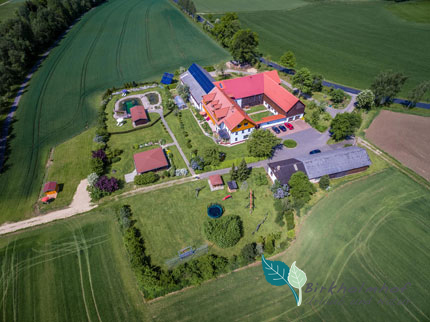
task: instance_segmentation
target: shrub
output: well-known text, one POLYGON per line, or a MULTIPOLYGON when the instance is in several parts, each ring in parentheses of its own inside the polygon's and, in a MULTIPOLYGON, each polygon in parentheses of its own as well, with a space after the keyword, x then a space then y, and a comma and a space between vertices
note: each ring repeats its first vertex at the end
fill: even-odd
POLYGON ((242 221, 239 216, 226 216, 216 219, 208 219, 204 224, 204 232, 207 239, 222 248, 226 248, 234 246, 239 241, 242 236, 242 221))
POLYGON ((270 233, 270 235, 266 237, 264 251, 268 254, 272 254, 275 250, 274 243, 274 239, 272 235, 270 233))
POLYGON ((159 175, 151 171, 152 172, 147 172, 143 174, 135 176, 134 183, 138 185, 143 185, 153 183, 159 180, 159 175))
POLYGON ((287 222, 287 230, 291 230, 295 228, 294 214, 293 210, 287 210, 285 214, 285 218, 287 222))
POLYGON ((331 96, 331 100, 335 103, 341 103, 345 98, 345 94, 343 90, 341 89, 335 89, 334 91, 333 89, 331 96))
POLYGON ((114 177, 109 178, 106 176, 101 176, 97 181, 94 186, 99 189, 106 192, 111 193, 119 189, 119 184, 118 179, 117 179, 114 177))
POLYGON ((103 174, 104 170, 104 162, 99 158, 92 158, 91 161, 91 171, 95 173, 100 176, 101 175, 103 174))
POLYGON ((288 139, 284 141, 283 144, 285 147, 290 148, 295 148, 297 146, 297 142, 291 139, 288 139))
POLYGON ((290 229, 287 233, 287 237, 292 240, 293 239, 295 238, 295 231, 293 228, 291 231, 290 229))
POLYGON ((109 193, 98 188, 93 186, 88 186, 86 190, 90 192, 90 196, 92 201, 96 201, 108 195, 109 193))
POLYGON ((255 261, 255 257, 259 254, 257 254, 256 245, 255 243, 248 243, 250 244, 246 244, 242 249, 240 253, 240 258, 243 265, 246 265, 255 261))
POLYGON ((189 171, 185 168, 181 168, 183 169, 177 169, 175 172, 175 176, 187 176, 188 172, 189 171))
POLYGON ((116 156, 111 159, 111 163, 115 163, 120 161, 121 159, 121 157, 117 156, 116 156))
POLYGON ((96 131, 96 136, 101 137, 103 142, 105 142, 107 141, 109 137, 109 133, 105 127, 98 127, 96 131))
POLYGON ((98 174, 94 172, 87 176, 88 185, 89 184, 90 186, 94 186, 98 179, 99 179, 99 175, 96 175, 98 174))
POLYGON ((266 175, 262 173, 259 173, 254 176, 254 181, 257 186, 260 186, 267 185, 268 181, 266 175))
POLYGON ((271 190, 275 199, 282 199, 288 196, 289 194, 289 188, 287 184, 282 185, 278 180, 275 180, 274 184, 272 185, 271 190))
POLYGON ((97 158, 101 159, 104 163, 106 161, 107 157, 105 151, 101 149, 100 149, 96 151, 92 151, 92 158, 97 158))
POLYGON ((204 166, 204 159, 198 155, 190 160, 190 164, 193 170, 203 170, 204 166))
POLYGON ((215 71, 215 70, 214 66, 205 66, 204 68, 207 72, 211 72, 215 71))
POLYGON ((319 186, 322 190, 326 190, 329 187, 330 183, 329 176, 327 175, 325 175, 321 177, 319 182, 319 186))

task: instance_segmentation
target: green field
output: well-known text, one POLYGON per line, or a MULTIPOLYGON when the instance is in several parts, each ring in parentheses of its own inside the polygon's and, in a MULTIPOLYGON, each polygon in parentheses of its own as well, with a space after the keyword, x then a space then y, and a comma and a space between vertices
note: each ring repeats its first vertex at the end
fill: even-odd
POLYGON ((172 72, 180 66, 188 67, 193 61, 203 65, 209 65, 229 57, 227 53, 203 33, 177 10, 169 1, 111 0, 87 13, 70 31, 44 62, 39 70, 33 77, 22 99, 17 112, 10 143, 10 154, 5 166, 6 171, 0 176, 0 222, 13 221, 30 217, 33 202, 35 202, 42 184, 45 165, 50 148, 71 138, 92 124, 101 100, 100 96, 107 87, 119 86, 125 82, 136 81, 159 80, 163 72, 172 72))
POLYGON ((1 282, 3 296, 0 307, 0 315, 4 321, 141 321, 145 316, 143 309, 143 300, 137 289, 135 279, 130 267, 119 229, 112 216, 94 213, 89 216, 80 216, 76 218, 17 235, 0 238, 0 251, 2 275, 1 282))
POLYGON ((239 18, 243 26, 250 28, 259 34, 260 48, 264 55, 270 55, 272 59, 278 60, 282 53, 288 50, 292 50, 297 58, 298 67, 306 66, 314 72, 321 73, 326 79, 358 88, 368 88, 378 71, 390 69, 403 72, 410 77, 400 95, 405 97, 409 90, 420 82, 427 80, 430 73, 430 24, 419 24, 407 21, 393 13, 386 7, 395 8, 398 4, 388 5, 382 1, 373 2, 313 2, 308 5, 292 10, 285 10, 250 12, 239 12, 239 18))
POLYGON ((261 11, 268 10, 290 10, 302 6, 307 5, 307 2, 302 0, 290 0, 286 1, 280 0, 267 0, 263 1, 259 0, 237 0, 233 1, 227 0, 195 0, 194 2, 199 13, 220 13, 232 11, 235 12, 261 11))
POLYGON ((417 1, 409 1, 396 4, 387 5, 387 8, 399 17, 408 21, 422 23, 430 23, 430 0, 419 0, 417 1))
MULTIPOLYGON (((327 287, 334 281, 338 290, 343 282, 347 288, 364 286, 381 288, 384 283, 390 287, 402 287, 408 282, 412 283, 404 293, 396 293, 386 296, 384 292, 374 295, 369 305, 314 305, 304 304, 312 298, 310 294, 303 293, 303 306, 297 307, 291 292, 287 286, 275 287, 266 282, 260 265, 231 274, 225 277, 150 304, 147 308, 156 321, 287 321, 291 320, 300 321, 396 321, 427 320, 430 313, 427 301, 429 294, 427 281, 430 277, 428 269, 430 247, 428 210, 430 206, 430 199, 428 191, 396 170, 388 169, 381 173, 347 184, 323 198, 312 210, 304 221, 296 241, 280 259, 289 265, 297 260, 297 266, 305 271, 309 282, 327 287), (376 303, 383 298, 397 298, 411 301, 404 305, 389 305, 376 303)), ((346 300, 361 299, 368 300, 368 295, 356 294, 347 294, 346 300)), ((321 300, 323 296, 316 293, 316 299, 321 300)), ((340 297, 336 292, 330 299, 340 297)))

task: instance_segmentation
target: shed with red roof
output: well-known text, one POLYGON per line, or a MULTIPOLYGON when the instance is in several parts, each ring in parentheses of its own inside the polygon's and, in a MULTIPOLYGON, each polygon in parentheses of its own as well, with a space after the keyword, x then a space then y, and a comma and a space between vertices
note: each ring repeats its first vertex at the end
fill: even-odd
POLYGON ((146 124, 149 120, 147 113, 147 112, 144 106, 135 106, 130 109, 131 117, 133 124, 134 127, 146 124))

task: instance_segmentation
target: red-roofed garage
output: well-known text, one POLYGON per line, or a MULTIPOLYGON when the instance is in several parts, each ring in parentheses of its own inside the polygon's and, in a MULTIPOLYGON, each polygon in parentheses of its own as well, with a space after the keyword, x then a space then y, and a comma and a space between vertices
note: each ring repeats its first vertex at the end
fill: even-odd
POLYGON ((139 175, 140 174, 150 171, 155 171, 164 169, 168 168, 169 164, 165 154, 162 148, 154 149, 138 153, 133 155, 136 171, 139 175))
POLYGON ((130 109, 133 126, 135 127, 146 124, 149 120, 146 109, 145 110, 144 106, 135 106, 130 109))

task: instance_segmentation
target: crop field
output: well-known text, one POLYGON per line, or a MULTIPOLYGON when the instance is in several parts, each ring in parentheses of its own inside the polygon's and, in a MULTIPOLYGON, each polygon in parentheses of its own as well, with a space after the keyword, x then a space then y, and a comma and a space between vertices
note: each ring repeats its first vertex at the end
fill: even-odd
POLYGON ((159 80, 163 72, 172 72, 181 66, 188 67, 193 61, 205 66, 228 58, 228 54, 190 22, 169 1, 111 0, 87 13, 69 32, 43 63, 41 67, 33 77, 20 103, 9 142, 9 154, 5 164, 5 170, 0 177, 0 222, 13 221, 29 217, 34 203, 41 188, 45 165, 50 148, 65 141, 78 134, 93 123, 104 89, 114 86, 119 86, 125 82, 138 81, 159 80))
POLYGON ((423 177, 430 181, 430 147, 427 140, 430 136, 430 117, 411 115, 383 110, 370 125, 366 132, 366 138, 383 150, 394 157, 406 166, 410 168, 423 177))
POLYGON ((256 0, 237 0, 233 1, 225 0, 195 0, 194 2, 199 13, 211 13, 236 12, 261 11, 268 10, 290 10, 302 6, 309 4, 303 0, 291 0, 287 1, 277 0, 268 0, 264 1, 256 0))
POLYGON ((91 216, 83 216, 34 230, 0 239, 1 283, 2 295, 0 309, 0 315, 4 321, 143 321, 143 300, 136 286, 133 273, 131 271, 118 226, 111 215, 93 213, 91 216))
POLYGON ((25 1, 26 0, 0 0, 0 22, 12 18, 15 12, 21 3, 25 1))
POLYGON ((430 277, 428 267, 430 248, 430 224, 428 214, 430 199, 428 191, 396 170, 390 168, 378 174, 345 185, 329 194, 318 203, 305 218, 296 241, 279 259, 290 265, 295 261, 306 274, 308 283, 318 284, 318 293, 303 293, 303 306, 297 307, 292 294, 287 286, 274 287, 267 283, 260 264, 254 267, 236 272, 227 276, 149 304, 147 313, 157 321, 288 321, 292 320, 307 321, 335 320, 350 321, 426 321, 430 313, 428 302, 429 290, 427 281, 430 277), (338 300, 345 294, 336 292, 343 284, 348 289, 355 287, 359 289, 363 283, 365 288, 373 287, 382 288, 384 284, 390 288, 403 286, 411 282, 403 293, 346 293, 344 305, 319 304, 322 299, 338 300), (329 288, 333 281, 337 287, 332 295, 327 295, 327 289, 320 294, 320 285, 329 288), (388 304, 386 299, 399 299, 403 303, 388 304), (314 295, 318 303, 309 304, 314 295), (370 303, 358 305, 360 299, 370 303))
POLYGON ((286 50, 292 50, 296 55, 298 67, 306 66, 313 72, 321 73, 326 79, 358 88, 368 88, 376 75, 382 70, 390 69, 403 72, 410 77, 399 96, 406 96, 409 90, 421 82, 427 80, 430 72, 430 24, 417 23, 406 20, 387 9, 387 4, 382 1, 362 2, 346 2, 312 2, 306 6, 299 7, 293 10, 282 10, 246 12, 239 12, 239 18, 243 27, 248 27, 259 34, 260 48, 264 55, 270 55, 272 59, 277 60, 286 50))

